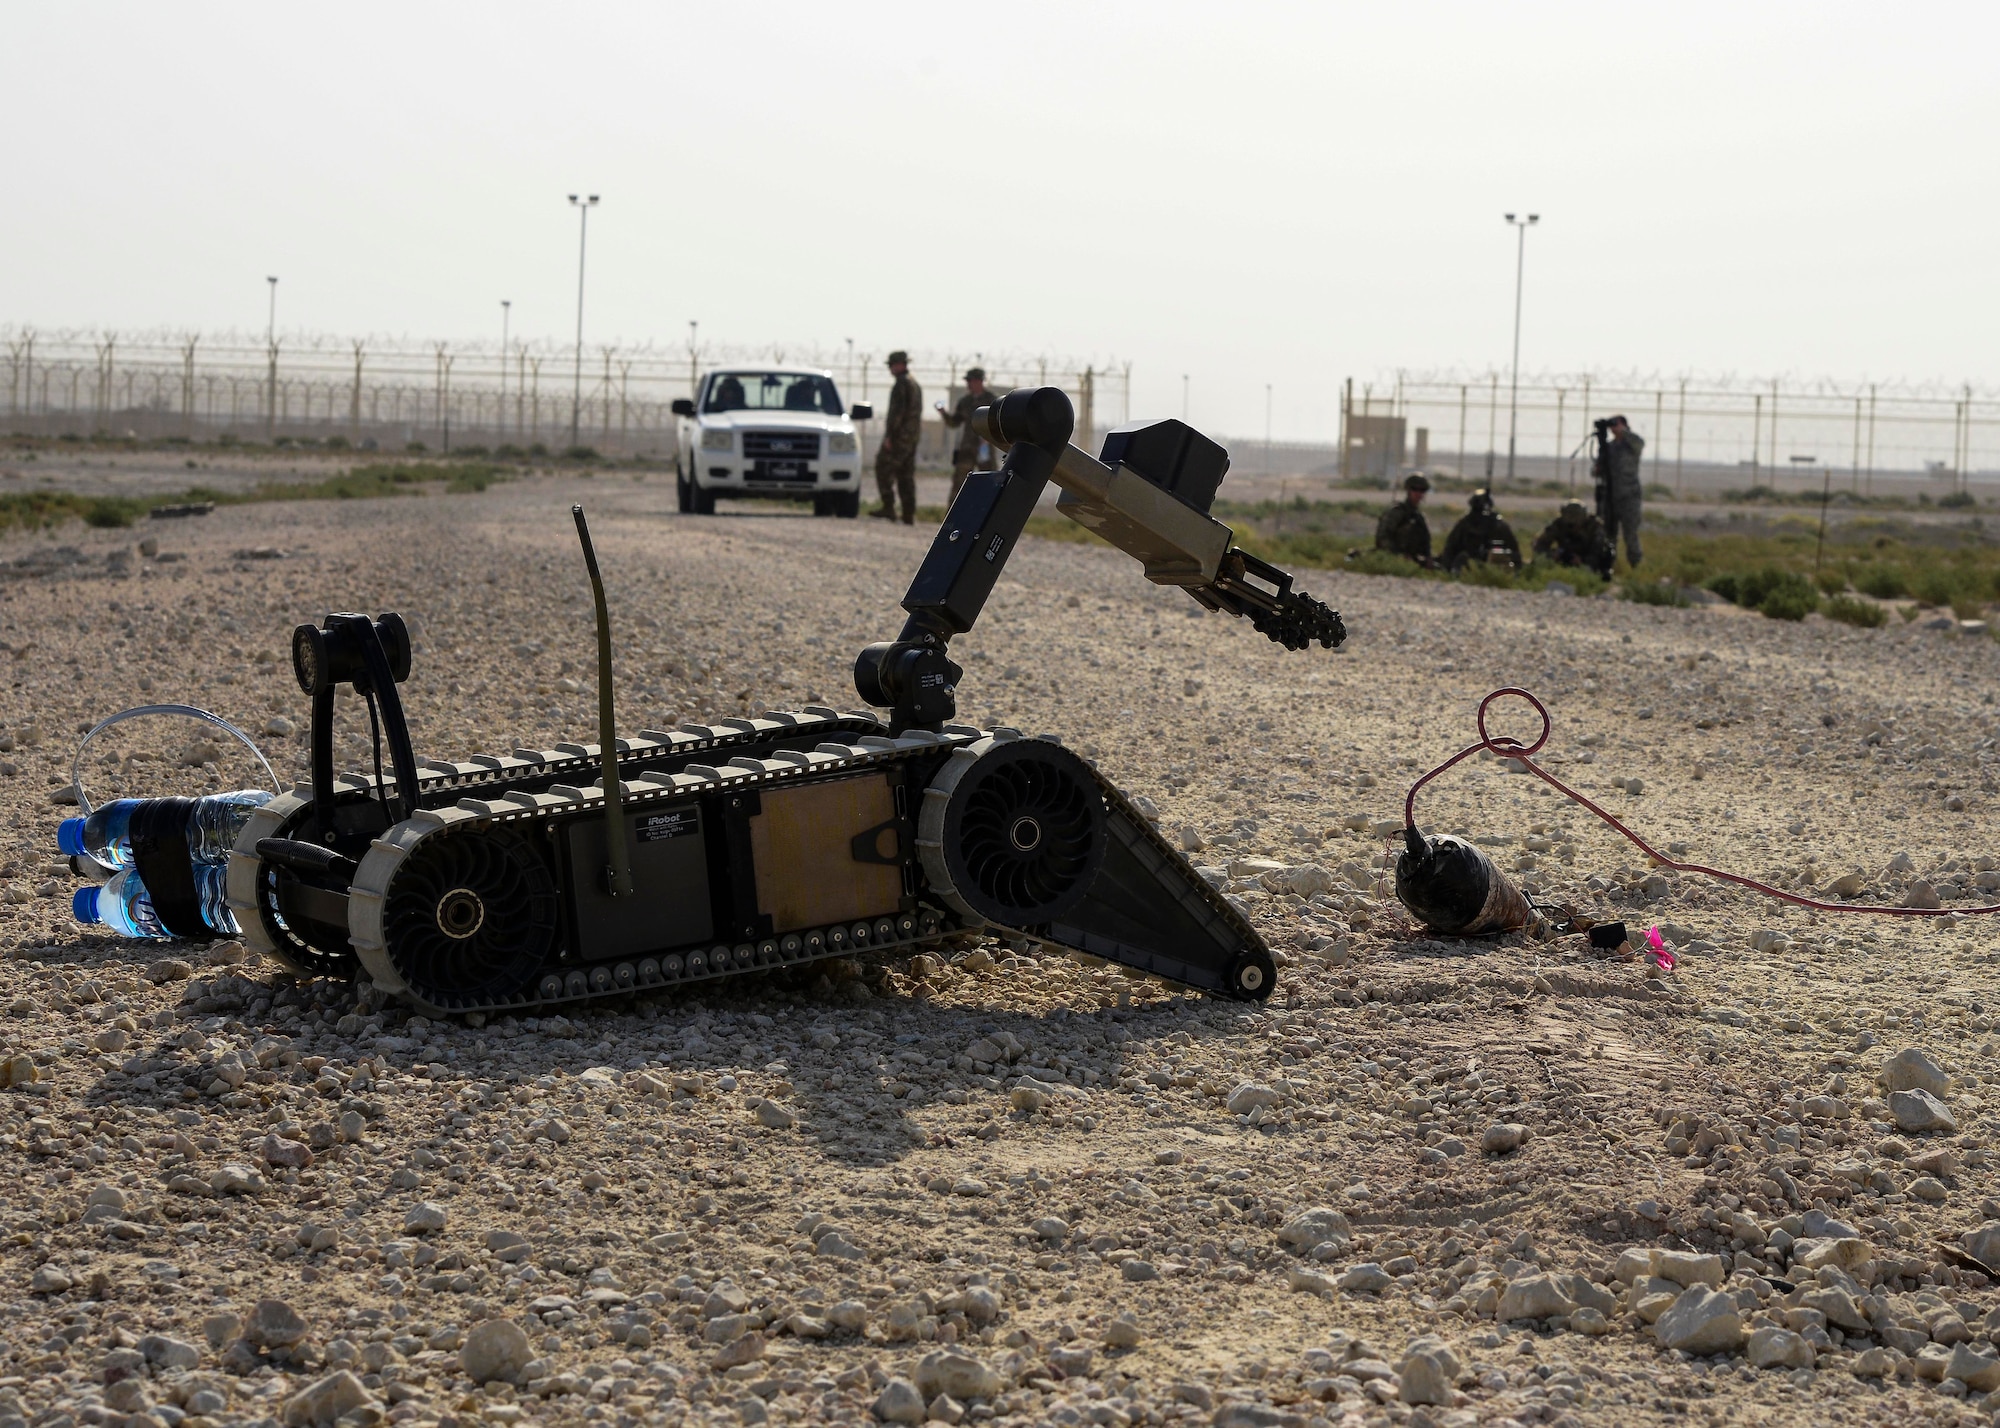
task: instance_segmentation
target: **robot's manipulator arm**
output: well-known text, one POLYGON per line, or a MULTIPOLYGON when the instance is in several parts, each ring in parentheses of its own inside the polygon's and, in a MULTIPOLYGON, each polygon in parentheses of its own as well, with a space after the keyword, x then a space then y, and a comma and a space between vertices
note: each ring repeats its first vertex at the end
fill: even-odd
MULTIPOLYGON (((1229 461, 1224 449, 1179 421, 1167 420, 1117 430, 1107 438, 1102 461, 1064 440, 1050 477, 1062 490, 1057 510, 1140 561, 1151 582, 1182 587, 1204 608, 1242 616, 1270 639, 1290 649, 1305 649, 1316 641, 1330 649, 1340 644, 1347 633, 1337 613, 1294 587, 1290 574, 1234 546, 1232 530, 1207 513, 1229 461)), ((988 406, 975 417, 986 437, 1001 446, 1011 445, 1002 408, 988 406)))
POLYGON ((1347 634, 1338 613, 1293 587, 1289 574, 1233 546, 1233 532, 1206 513, 1229 460, 1220 446, 1178 421, 1162 421, 1113 431, 1100 460, 1068 443, 1074 429, 1074 409, 1061 389, 1047 387, 1011 392, 972 418, 979 435, 1008 452, 1000 472, 972 474, 954 501, 902 603, 910 616, 897 640, 868 646, 855 663, 857 689, 868 703, 892 708, 892 727, 937 727, 955 713, 955 686, 962 672, 945 654, 950 638, 970 630, 1046 485, 1052 480, 1062 489, 1058 510, 1141 562, 1149 581, 1182 587, 1205 608, 1243 616, 1270 639, 1291 649, 1338 646, 1347 634))

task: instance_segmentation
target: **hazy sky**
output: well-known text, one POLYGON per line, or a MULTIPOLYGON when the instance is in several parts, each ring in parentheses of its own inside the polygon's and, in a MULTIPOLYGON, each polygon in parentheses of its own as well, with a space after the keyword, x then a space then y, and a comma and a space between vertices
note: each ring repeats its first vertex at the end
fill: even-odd
POLYGON ((279 274, 281 328, 452 338, 498 336, 500 298, 512 299, 516 334, 566 339, 573 319, 576 222, 564 194, 594 190, 587 335, 682 343, 689 317, 722 341, 1029 351, 1134 363, 1135 414, 1179 413, 1182 372, 1191 374, 1193 420, 1218 432, 1258 432, 1270 382, 1280 438, 1331 435, 1343 376, 1507 362, 1516 256, 1504 209, 1542 214, 1528 241, 1523 368, 1978 380, 1994 376, 1998 11, 1976 5, 1668 5, 888 4, 234 5, 14 5, 0 50, 12 212, 0 232, 0 324, 262 330, 267 274, 279 274))

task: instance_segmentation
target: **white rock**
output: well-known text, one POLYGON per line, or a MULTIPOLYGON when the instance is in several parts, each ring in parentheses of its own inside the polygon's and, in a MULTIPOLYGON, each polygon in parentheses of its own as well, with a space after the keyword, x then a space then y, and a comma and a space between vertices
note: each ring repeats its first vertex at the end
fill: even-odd
POLYGON ((907 1379, 891 1378, 885 1385, 872 1406, 872 1414, 881 1422, 916 1424, 924 1423, 926 1416, 926 1403, 918 1389, 907 1379))
POLYGON ((432 1201, 421 1201, 406 1213, 403 1225, 404 1232, 410 1234, 425 1234, 443 1230, 447 1222, 447 1213, 444 1207, 432 1201))
POLYGON ((1280 1242, 1302 1252, 1308 1252, 1327 1242, 1343 1246, 1352 1238, 1351 1226, 1346 1216, 1337 1210, 1322 1206, 1306 1210, 1292 1217, 1277 1231, 1280 1242))
POLYGON ((1965 1342, 1955 1345, 1944 1371, 1946 1377, 1962 1382, 1970 1389, 1981 1392, 1990 1392, 2000 1387, 2000 1357, 1976 1351, 1965 1342))
POLYGON ((283 1422, 291 1428, 332 1428, 338 1418, 364 1406, 374 1405, 376 1401, 352 1371, 342 1369, 319 1380, 286 1400, 283 1411, 283 1422))
POLYGON ((2000 1274, 2000 1219, 1987 1222, 1977 1229, 1963 1233, 1960 1237, 1960 1242, 1968 1252, 1997 1274, 2000 1274))
POLYGON ((1892 1091, 1887 1099, 1891 1114, 1899 1128, 1910 1133, 1942 1132, 1955 1133, 1958 1129, 1956 1119, 1949 1107, 1928 1091, 1920 1090, 1892 1091))
POLYGON ((1745 1358, 1753 1368, 1812 1369, 1816 1357, 1813 1347, 1794 1331, 1766 1325, 1751 1332, 1745 1346, 1745 1358))
POLYGON ((1553 1275, 1535 1274, 1520 1277, 1510 1282, 1503 1291, 1495 1311, 1496 1321, 1503 1322, 1525 1319, 1535 1320, 1569 1315, 1578 1305, 1553 1275))
POLYGON ((1656 1338, 1664 1347, 1699 1355, 1732 1351, 1741 1346, 1744 1336, 1741 1314, 1734 1299, 1702 1284, 1685 1290, 1653 1325, 1656 1338))
POLYGON ((468 1332, 459 1351, 460 1368, 474 1383, 482 1384, 494 1381, 516 1382, 533 1356, 530 1341, 522 1327, 511 1320, 490 1319, 480 1323, 468 1332))
POLYGON ((1113 1318, 1105 1328, 1104 1341, 1107 1347, 1114 1350, 1123 1350, 1137 1347, 1143 1341, 1143 1332, 1137 1320, 1128 1313, 1113 1318))
POLYGON ((1452 1402, 1455 1385, 1461 1366, 1456 1355, 1441 1339, 1425 1336, 1412 1341, 1398 1370, 1399 1396, 1403 1403, 1415 1405, 1448 1405, 1452 1402))
POLYGON ((1948 1094, 1951 1077, 1922 1049, 1911 1047, 1899 1052, 1885 1062, 1878 1076, 1882 1084, 1888 1091, 1922 1090, 1937 1098, 1948 1094))
POLYGON ((1270 1086, 1253 1082, 1242 1082, 1233 1089, 1226 1101, 1227 1109, 1233 1114, 1246 1114, 1256 1108, 1271 1108, 1280 1102, 1280 1095, 1270 1086))
POLYGON ((954 1350, 942 1350, 926 1354, 919 1362, 915 1376, 915 1386, 928 1400, 943 1392, 960 1401, 990 1398, 1005 1390, 1005 1380, 984 1362, 965 1353, 954 1350))
POLYGON ((1034 1234, 1047 1241, 1060 1242, 1068 1237, 1071 1227, 1065 1219, 1053 1216, 1045 1216, 1035 1220, 1030 1227, 1034 1234))
POLYGON ((258 1347, 288 1349, 304 1340, 310 1332, 310 1326, 286 1302, 268 1298, 257 1301, 243 1335, 258 1347))
POLYGON ((1504 1154, 1509 1153, 1528 1143, 1532 1138, 1531 1127, 1516 1123, 1496 1123, 1489 1126, 1482 1135, 1481 1150, 1488 1154, 1504 1154))
POLYGON ((1725 1266, 1720 1256, 1686 1251, 1664 1250, 1659 1253, 1655 1273, 1684 1287, 1691 1287, 1698 1284, 1718 1288, 1722 1286, 1726 1277, 1725 1266))
POLYGON ((1389 1275, 1378 1262, 1365 1262, 1353 1266, 1339 1276, 1335 1283, 1336 1287, 1346 1291, 1378 1294, 1395 1283, 1394 1276, 1389 1275))

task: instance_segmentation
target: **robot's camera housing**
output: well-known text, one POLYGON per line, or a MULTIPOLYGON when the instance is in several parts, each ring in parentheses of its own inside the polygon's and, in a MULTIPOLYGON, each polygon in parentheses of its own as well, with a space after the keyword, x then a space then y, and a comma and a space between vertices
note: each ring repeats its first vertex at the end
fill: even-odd
POLYGON ((1120 426, 1107 433, 1099 459, 1108 466, 1121 465, 1195 509, 1207 514, 1230 464, 1226 449, 1178 419, 1165 419, 1120 426))
POLYGON ((391 611, 372 621, 367 615, 338 613, 328 616, 322 626, 300 625, 294 629, 292 645, 294 672, 302 692, 313 696, 344 683, 367 680, 366 640, 378 640, 394 683, 406 681, 411 669, 411 640, 406 626, 400 616, 391 611))

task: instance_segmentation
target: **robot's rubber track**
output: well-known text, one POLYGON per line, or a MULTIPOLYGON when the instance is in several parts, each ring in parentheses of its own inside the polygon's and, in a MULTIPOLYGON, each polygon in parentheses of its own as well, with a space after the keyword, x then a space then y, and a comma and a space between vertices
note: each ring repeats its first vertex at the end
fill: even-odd
MULTIPOLYGON (((314 953, 288 931, 274 904, 276 875, 254 852, 260 839, 285 836, 311 812, 310 789, 301 788, 261 809, 238 843, 230 872, 230 899, 248 941, 301 975, 351 975, 357 963, 377 985, 432 1013, 519 1012, 697 982, 709 982, 865 951, 914 952, 982 926, 1060 945, 1225 995, 1258 998, 1269 994, 1270 957, 1254 930, 1110 784, 1090 770, 1123 846, 1213 942, 1241 949, 1227 971, 1082 932, 1063 918, 1024 928, 973 915, 913 873, 894 902, 864 915, 757 938, 717 936, 708 944, 589 959, 567 940, 565 916, 546 911, 562 897, 513 851, 544 837, 552 845, 574 824, 604 828, 597 745, 564 744, 548 751, 518 750, 512 757, 426 764, 414 814, 375 837, 344 898, 352 953, 314 953), (410 918, 398 919, 399 896, 435 912, 421 929, 436 945, 439 929, 464 940, 444 961, 409 935, 410 918), (467 893, 461 926, 450 925, 455 878, 506 889, 505 900, 467 893), (522 924, 554 928, 548 938, 522 934, 522 924)), ((1022 738, 1013 730, 984 731, 964 726, 893 736, 871 716, 812 708, 619 740, 623 812, 632 818, 695 799, 769 792, 804 782, 828 783, 880 769, 919 792, 958 751, 986 749, 1022 738)), ((375 779, 350 774, 340 779, 339 805, 366 804, 378 798, 375 779)))

